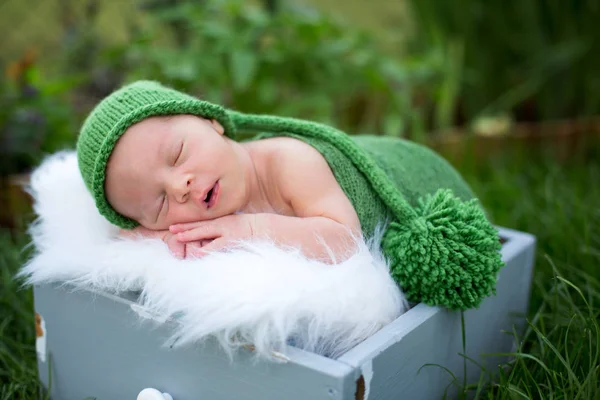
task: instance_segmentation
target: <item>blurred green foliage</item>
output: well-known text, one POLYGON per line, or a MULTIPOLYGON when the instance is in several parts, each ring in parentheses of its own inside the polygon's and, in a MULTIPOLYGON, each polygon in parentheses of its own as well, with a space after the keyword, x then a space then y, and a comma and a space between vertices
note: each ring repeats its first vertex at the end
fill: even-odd
POLYGON ((294 3, 278 2, 275 11, 261 3, 249 3, 238 0, 151 0, 139 4, 139 14, 128 22, 128 40, 117 44, 104 40, 97 30, 98 11, 102 3, 96 0, 88 0, 80 18, 69 23, 63 34, 60 56, 55 57, 53 81, 46 83, 35 64, 19 78, 13 78, 3 90, 11 104, 2 115, 3 137, 7 144, 6 172, 22 171, 39 161, 41 152, 54 150, 66 137, 72 145, 85 114, 102 98, 122 84, 137 79, 153 79, 213 102, 246 112, 278 114, 310 119, 333 124, 351 133, 366 132, 404 136, 411 126, 416 138, 424 137, 419 120, 422 114, 413 104, 413 90, 421 80, 423 68, 417 63, 400 63, 398 59, 381 51, 372 35, 337 21, 309 7, 294 3), (36 118, 25 115, 26 123, 11 120, 18 117, 22 108, 31 109, 36 118), (57 87, 56 81, 63 91, 51 94, 45 87, 57 87), (37 93, 34 97, 23 96, 28 90, 37 93), (40 115, 45 123, 37 123, 40 115), (42 145, 47 138, 52 143, 42 145))
POLYGON ((409 0, 416 27, 411 39, 409 53, 422 55, 445 65, 430 87, 428 98, 435 110, 434 125, 439 128, 485 116, 507 114, 519 121, 535 121, 551 119, 573 118, 597 114, 600 109, 600 54, 598 47, 600 40, 600 3, 596 0, 563 1, 559 0, 462 0, 453 2, 436 0, 409 0))
POLYGON ((51 69, 40 59, 9 75, 0 85, 0 141, 2 156, 0 175, 23 171, 36 164, 44 153, 73 145, 80 125, 93 106, 121 84, 136 79, 154 79, 200 97, 245 112, 278 114, 310 119, 334 125, 350 133, 373 133, 407 137, 421 142, 454 126, 499 125, 510 127, 512 122, 573 118, 597 114, 600 106, 600 58, 592 46, 598 43, 600 29, 596 27, 600 6, 591 0, 568 2, 533 0, 527 2, 491 0, 462 0, 458 3, 439 0, 410 0, 404 4, 412 24, 397 28, 399 37, 408 38, 395 54, 371 32, 363 32, 351 22, 342 22, 299 1, 185 0, 141 0, 135 3, 138 11, 120 17, 120 42, 106 38, 107 25, 99 22, 105 8, 118 13, 119 7, 109 7, 105 0, 86 0, 80 3, 64 0, 60 48, 55 52, 51 69))
POLYGON ((410 119, 412 110, 409 83, 414 80, 409 69, 405 68, 395 59, 382 53, 371 36, 338 22, 309 8, 287 3, 280 4, 275 13, 254 4, 235 0, 206 0, 202 2, 178 1, 167 1, 169 7, 146 7, 150 16, 145 25, 139 26, 131 41, 123 46, 122 51, 113 53, 115 63, 126 66, 126 80, 141 79, 156 79, 207 99, 246 112, 279 114, 312 119, 336 125, 351 132, 365 131, 401 134, 401 121, 410 119))
POLYGON ((75 131, 73 109, 65 94, 74 87, 76 81, 66 78, 55 80, 42 80, 34 60, 29 57, 14 65, 12 69, 13 79, 0 81, 0 177, 11 174, 25 172, 46 154, 55 152, 61 149, 72 145, 75 131))

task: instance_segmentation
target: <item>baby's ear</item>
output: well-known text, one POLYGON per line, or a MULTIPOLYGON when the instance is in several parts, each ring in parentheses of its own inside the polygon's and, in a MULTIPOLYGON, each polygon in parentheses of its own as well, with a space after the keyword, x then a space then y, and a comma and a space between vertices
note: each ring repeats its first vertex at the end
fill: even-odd
POLYGON ((224 135, 224 128, 216 119, 212 119, 210 120, 209 120, 214 129, 221 135, 224 135))

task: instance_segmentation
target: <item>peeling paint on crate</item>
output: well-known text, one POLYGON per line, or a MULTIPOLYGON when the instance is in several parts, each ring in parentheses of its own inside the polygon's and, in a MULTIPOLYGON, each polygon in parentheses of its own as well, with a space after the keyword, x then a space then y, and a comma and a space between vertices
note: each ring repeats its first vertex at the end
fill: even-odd
POLYGON ((368 399, 370 392, 370 387, 373 376, 373 369, 372 360, 370 360, 370 361, 364 364, 361 368, 362 375, 360 376, 363 378, 364 390, 364 394, 363 398, 364 400, 368 400, 368 399))
POLYGON ((364 400, 365 398, 365 382, 364 377, 365 376, 361 375, 360 376, 356 382, 356 385, 355 400, 364 400))
POLYGON ((44 363, 46 362, 46 327, 45 322, 41 315, 36 312, 35 315, 36 344, 36 349, 37 355, 41 362, 44 363))

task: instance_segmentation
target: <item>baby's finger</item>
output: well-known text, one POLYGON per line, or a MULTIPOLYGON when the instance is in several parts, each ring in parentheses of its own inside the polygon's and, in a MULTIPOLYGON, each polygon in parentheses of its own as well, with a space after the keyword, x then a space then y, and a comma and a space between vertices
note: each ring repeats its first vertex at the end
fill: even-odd
POLYGON ((203 248, 202 242, 191 242, 183 244, 186 246, 186 258, 199 258, 207 254, 202 250, 202 246, 203 248))
POLYGON ((216 228, 229 225, 237 220, 239 216, 235 215, 227 215, 213 219, 209 220, 200 221, 184 223, 174 224, 169 227, 169 231, 172 233, 177 233, 200 228, 205 227, 203 228, 209 229, 209 227, 216 228))
POLYGON ((197 228, 203 225, 204 224, 208 223, 208 221, 196 221, 198 222, 193 222, 176 224, 172 225, 168 228, 171 233, 177 233, 197 228))
POLYGON ((228 242, 229 241, 223 238, 219 238, 214 240, 213 240, 209 243, 204 245, 200 250, 204 256, 205 255, 209 253, 217 251, 222 250, 227 246, 228 242))
POLYGON ((183 231, 176 234, 177 239, 181 242, 191 242, 219 238, 222 234, 222 229, 217 224, 209 223, 205 223, 195 228, 183 231))
POLYGON ((167 244, 168 247, 171 253, 177 258, 182 259, 186 257, 186 244, 178 241, 174 236, 173 236, 168 239, 167 244))

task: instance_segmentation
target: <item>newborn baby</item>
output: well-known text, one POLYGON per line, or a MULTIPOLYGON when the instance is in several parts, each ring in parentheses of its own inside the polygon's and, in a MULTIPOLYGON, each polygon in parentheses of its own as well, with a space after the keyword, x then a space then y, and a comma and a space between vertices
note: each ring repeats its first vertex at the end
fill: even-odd
POLYGON ((78 162, 82 177, 101 215, 120 228, 125 235, 160 237, 177 257, 199 256, 229 247, 236 241, 267 238, 277 245, 296 248, 308 257, 327 262, 339 262, 353 253, 355 238, 370 239, 382 225, 381 251, 389 261, 390 272, 410 301, 462 309, 477 306, 485 296, 493 293, 498 270, 502 265, 498 232, 490 223, 470 188, 454 168, 430 149, 403 139, 368 135, 350 136, 330 126, 303 120, 273 116, 243 114, 149 81, 138 81, 120 88, 99 103, 83 124, 77 144, 78 162), (237 133, 257 134, 246 141, 236 141, 237 133))
POLYGON ((341 256, 349 250, 353 235, 360 235, 360 223, 354 208, 336 180, 324 157, 309 145, 296 139, 283 137, 239 143, 224 135, 224 127, 216 120, 192 115, 151 116, 129 127, 117 142, 107 164, 105 190, 107 200, 117 212, 138 222, 141 226, 127 233, 161 237, 177 257, 197 256, 224 248, 233 241, 255 238, 269 238, 280 244, 299 248, 309 257, 328 261, 328 250, 341 256))

